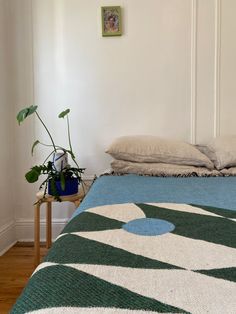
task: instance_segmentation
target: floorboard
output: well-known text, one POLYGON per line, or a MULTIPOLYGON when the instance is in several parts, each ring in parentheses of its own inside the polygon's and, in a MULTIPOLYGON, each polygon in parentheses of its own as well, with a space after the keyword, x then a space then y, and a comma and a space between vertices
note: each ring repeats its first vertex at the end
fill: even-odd
MULTIPOLYGON (((2 256, 0 258, 0 314, 8 313, 23 289, 32 273, 34 270, 34 252, 33 243, 18 243, 15 245, 2 256)), ((41 259, 47 252, 47 248, 41 248, 41 259)))

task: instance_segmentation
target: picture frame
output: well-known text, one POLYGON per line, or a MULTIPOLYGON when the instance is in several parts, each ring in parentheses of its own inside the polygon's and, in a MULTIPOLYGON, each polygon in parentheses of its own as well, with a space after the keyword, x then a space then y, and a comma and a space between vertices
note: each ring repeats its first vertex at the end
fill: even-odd
POLYGON ((122 24, 121 11, 121 7, 119 6, 103 6, 105 7, 101 7, 102 28, 102 36, 121 36, 122 34, 122 24))

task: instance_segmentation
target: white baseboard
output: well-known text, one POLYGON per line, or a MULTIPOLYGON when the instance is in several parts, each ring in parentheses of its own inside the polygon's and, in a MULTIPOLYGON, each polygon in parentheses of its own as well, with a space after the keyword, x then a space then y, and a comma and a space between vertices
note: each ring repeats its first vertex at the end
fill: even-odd
MULTIPOLYGON (((17 241, 22 242, 34 242, 34 219, 16 219, 18 220, 13 220, 6 224, 0 227, 0 256, 2 255, 14 245, 17 241)), ((69 219, 52 219, 52 240, 55 240, 67 223, 69 219)), ((41 234, 40 240, 45 242, 46 238, 46 221, 42 219, 40 225, 40 236, 41 234)))
POLYGON ((12 220, 10 222, 0 227, 0 256, 4 254, 7 250, 17 242, 16 240, 15 229, 15 222, 16 221, 12 220))
MULTIPOLYGON (((34 241, 34 220, 32 219, 17 219, 15 224, 16 234, 16 239, 21 242, 30 242, 34 241)), ((52 222, 52 240, 55 240, 62 230, 67 223, 69 219, 53 219, 52 222)), ((40 240, 45 242, 46 238, 46 223, 45 219, 42 219, 40 223, 40 240)))
MULTIPOLYGON (((0 256, 4 254, 10 247, 14 245, 17 241, 22 242, 30 242, 34 241, 34 219, 15 219, 17 220, 12 220, 8 223, 0 227, 0 256)), ((69 219, 62 218, 64 219, 52 219, 52 240, 55 240, 67 223, 69 219)), ((40 229, 41 235, 40 240, 45 242, 46 238, 46 221, 42 219, 40 225, 40 229)), ((83 179, 86 181, 90 181, 94 179, 94 176, 87 176, 83 179)))

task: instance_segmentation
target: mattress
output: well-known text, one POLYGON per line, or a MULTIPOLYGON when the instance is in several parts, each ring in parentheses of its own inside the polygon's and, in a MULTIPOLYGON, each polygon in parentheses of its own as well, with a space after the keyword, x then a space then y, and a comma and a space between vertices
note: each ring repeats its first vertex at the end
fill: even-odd
POLYGON ((44 260, 35 271, 25 289, 13 308, 11 313, 148 313, 235 313, 236 303, 236 192, 236 177, 202 178, 162 178, 128 175, 126 176, 103 176, 96 181, 82 203, 55 242, 44 260))

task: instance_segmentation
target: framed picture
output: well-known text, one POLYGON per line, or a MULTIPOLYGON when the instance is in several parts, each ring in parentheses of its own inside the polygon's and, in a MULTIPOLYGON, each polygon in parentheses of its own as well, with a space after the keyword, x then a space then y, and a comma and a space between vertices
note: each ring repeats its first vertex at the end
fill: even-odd
POLYGON ((107 6, 101 8, 102 20, 102 36, 118 36, 122 35, 122 30, 121 11, 121 7, 119 6, 107 6))

